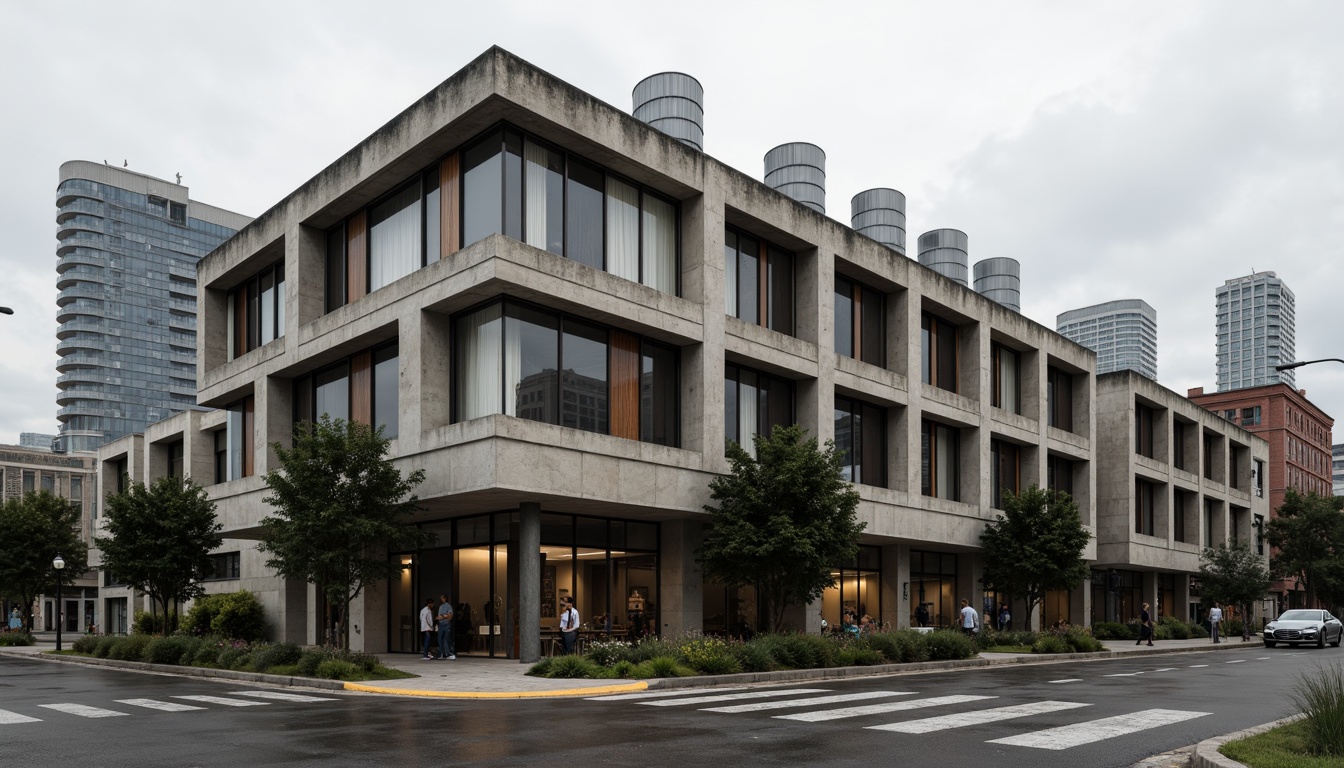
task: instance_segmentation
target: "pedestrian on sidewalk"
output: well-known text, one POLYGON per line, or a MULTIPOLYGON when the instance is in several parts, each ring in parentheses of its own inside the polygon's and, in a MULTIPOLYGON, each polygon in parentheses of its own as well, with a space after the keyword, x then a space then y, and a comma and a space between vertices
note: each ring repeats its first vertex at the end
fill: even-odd
POLYGON ((998 627, 999 631, 1009 631, 1011 624, 1011 614, 1006 603, 1001 607, 998 619, 998 627))
POLYGON ((965 635, 973 637, 979 630, 980 621, 978 613, 969 604, 969 600, 961 599, 960 621, 960 625, 965 635))
POLYGON ((1154 646, 1153 639, 1154 630, 1149 603, 1143 602, 1140 614, 1140 637, 1136 644, 1140 645, 1146 640, 1148 646, 1154 646))
POLYGON ((446 595, 441 594, 439 607, 436 618, 438 626, 438 641, 439 659, 455 660, 455 644, 453 632, 453 625, 454 611, 453 606, 446 595))
POLYGON ((431 643, 435 635, 434 622, 434 602, 433 598, 428 598, 425 605, 420 612, 420 628, 423 638, 423 655, 426 660, 434 659, 431 653, 431 643))
POLYGON ((560 619, 560 631, 564 655, 573 654, 576 646, 580 621, 579 614, 575 607, 573 598, 568 596, 562 599, 565 607, 560 619))
POLYGON ((1223 613, 1222 608, 1215 603, 1210 609, 1208 615, 1210 626, 1210 633, 1213 643, 1217 644, 1221 642, 1220 633, 1220 624, 1223 618, 1223 613))

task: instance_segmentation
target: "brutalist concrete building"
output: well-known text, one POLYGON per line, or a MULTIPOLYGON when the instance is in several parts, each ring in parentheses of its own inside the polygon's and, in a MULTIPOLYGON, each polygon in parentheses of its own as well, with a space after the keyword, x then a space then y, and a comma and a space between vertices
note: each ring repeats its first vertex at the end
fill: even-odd
MULTIPOLYGON (((992 610, 996 598, 981 589, 978 538, 1005 491, 1046 484, 1073 492, 1091 529, 1096 488, 1094 353, 822 214, 825 154, 812 145, 774 152, 777 185, 803 190, 803 203, 702 152, 702 91, 692 77, 663 72, 635 88, 637 119, 498 49, 489 50, 263 214, 199 264, 199 402, 219 411, 181 414, 103 449, 104 478, 186 472, 210 487, 226 529, 216 588, 255 590, 267 604, 277 638, 315 643, 330 617, 311 585, 275 578, 254 548, 266 494, 262 476, 277 465, 268 443, 287 443, 294 423, 323 414, 381 425, 400 468, 426 470, 416 524, 436 535, 433 547, 388 554, 402 575, 362 596, 351 618, 354 644, 370 651, 416 651, 416 612, 426 595, 449 594, 458 607, 458 651, 532 659, 558 621, 558 600, 571 595, 590 624, 618 634, 747 631, 759 621, 754 593, 703 582, 695 564, 712 477, 728 471, 724 445, 795 422, 846 451, 846 472, 861 494, 860 518, 868 525, 856 560, 835 564, 836 586, 815 606, 793 612, 793 626, 815 630, 849 606, 896 626, 911 625, 922 603, 932 623, 949 624, 961 597, 992 610)), ((1052 595, 1047 615, 1084 623, 1092 612, 1090 588, 1052 595)))

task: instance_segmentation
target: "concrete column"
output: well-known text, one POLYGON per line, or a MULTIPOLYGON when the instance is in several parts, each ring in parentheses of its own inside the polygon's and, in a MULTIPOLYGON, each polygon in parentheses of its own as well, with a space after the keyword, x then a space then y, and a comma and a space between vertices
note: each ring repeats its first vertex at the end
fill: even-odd
POLYGON ((266 377, 258 389, 255 407, 254 439, 260 443, 256 452, 256 475, 262 475, 279 467, 278 458, 272 446, 276 443, 291 447, 293 430, 292 384, 289 380, 272 377, 266 377))
POLYGON ((821 633, 822 607, 822 598, 818 598, 805 606, 803 613, 802 631, 808 634, 818 635, 821 633))
POLYGON ((1175 588, 1175 615, 1183 621, 1189 622, 1191 618, 1190 613, 1191 593, 1190 584, 1191 574, 1177 574, 1175 588))
POLYGON ((388 653, 389 626, 388 582, 384 580, 363 591, 361 600, 357 600, 351 605, 350 628, 351 645, 367 653, 388 653))
POLYGON ((399 418, 398 452, 407 455, 420 450, 422 434, 450 423, 451 399, 449 367, 451 351, 450 325, 448 316, 430 312, 417 311, 402 319, 399 336, 399 402, 403 404, 399 418))
POLYGON ((703 627, 703 580, 695 558, 695 551, 703 538, 703 523, 693 519, 681 519, 661 523, 660 583, 662 607, 660 611, 661 622, 660 633, 664 636, 674 637, 690 631, 700 631, 703 627))
MULTIPOLYGON (((287 230, 284 241, 286 292, 285 300, 286 318, 285 335, 287 339, 297 339, 296 329, 321 317, 325 309, 325 231, 300 224, 296 224, 287 230)), ((297 343, 292 345, 287 341, 287 349, 297 349, 297 343)))
POLYGON ((1142 601, 1149 603, 1150 610, 1155 626, 1158 619, 1158 582, 1156 572, 1146 571, 1142 573, 1142 601))
POLYGON ((309 623, 310 612, 307 608, 309 604, 310 585, 297 579, 282 579, 280 590, 280 613, 279 620, 275 625, 277 635, 276 640, 282 642, 289 642, 297 644, 306 644, 310 642, 309 623))
POLYGON ((536 502, 523 502, 519 508, 518 549, 518 572, 518 597, 517 602, 519 619, 519 659, 521 663, 528 664, 536 663, 540 657, 540 602, 541 580, 540 555, 540 504, 536 502))

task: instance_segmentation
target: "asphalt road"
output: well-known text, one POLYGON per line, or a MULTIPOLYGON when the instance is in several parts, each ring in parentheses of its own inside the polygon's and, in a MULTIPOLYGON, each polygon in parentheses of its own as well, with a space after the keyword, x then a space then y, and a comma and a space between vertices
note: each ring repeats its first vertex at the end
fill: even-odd
POLYGON ((357 766, 531 765, 557 761, 568 766, 605 765, 673 766, 794 765, 870 766, 899 764, 1023 768, 1128 766, 1145 757, 1284 716, 1290 711, 1286 696, 1295 677, 1344 660, 1341 649, 1265 649, 1258 644, 1230 651, 982 669, 830 682, 596 699, 476 701, 408 698, 284 689, 83 667, 8 657, 0 658, 0 753, 26 768, 150 766, 357 766))

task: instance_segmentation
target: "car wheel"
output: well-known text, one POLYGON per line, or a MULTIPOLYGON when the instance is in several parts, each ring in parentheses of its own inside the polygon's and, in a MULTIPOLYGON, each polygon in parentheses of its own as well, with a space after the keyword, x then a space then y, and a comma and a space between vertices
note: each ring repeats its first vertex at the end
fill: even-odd
POLYGON ((1276 642, 1270 641, 1264 641, 1264 646, 1267 648, 1272 648, 1276 647, 1276 642))
POLYGON ((1340 632, 1336 635, 1335 641, 1331 643, 1331 646, 1336 648, 1340 647, 1342 641, 1344 641, 1344 628, 1342 628, 1340 632))
POLYGON ((1326 634, 1323 630, 1318 637, 1316 644, 1317 648, 1321 649, 1325 648, 1325 640, 1326 634))

